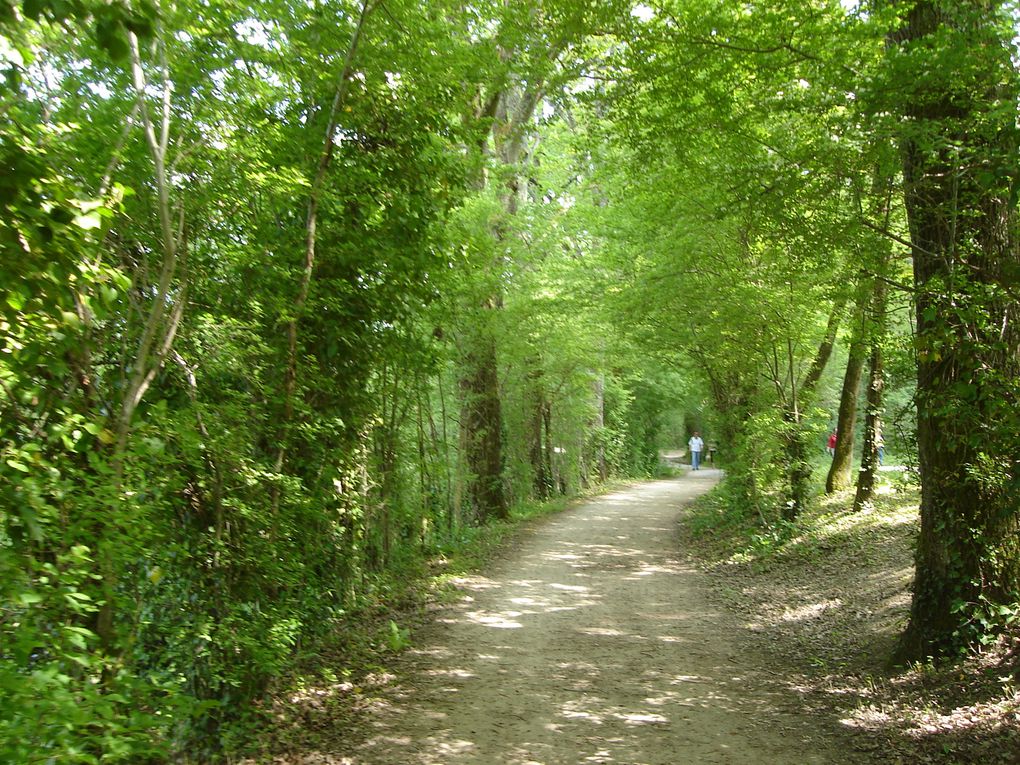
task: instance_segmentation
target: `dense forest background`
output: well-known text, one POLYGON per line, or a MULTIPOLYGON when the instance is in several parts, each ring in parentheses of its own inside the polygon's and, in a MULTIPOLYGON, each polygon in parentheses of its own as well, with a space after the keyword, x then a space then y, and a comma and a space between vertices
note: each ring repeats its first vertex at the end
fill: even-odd
POLYGON ((813 495, 812 473, 833 427, 841 433, 825 489, 856 488, 856 509, 869 504, 881 445, 908 465, 923 487, 913 612, 900 652, 909 658, 954 654, 1020 617, 1020 383, 1016 9, 1013 3, 789 0, 761 5, 696 0, 647 2, 555 0, 261 2, 6 0, 0 4, 0 206, 0 758, 7 762, 159 761, 183 750, 200 760, 236 746, 231 732, 300 651, 480 525, 510 517, 516 506, 658 471, 660 449, 680 447, 699 428, 727 467, 727 501, 765 526, 794 522, 813 495))

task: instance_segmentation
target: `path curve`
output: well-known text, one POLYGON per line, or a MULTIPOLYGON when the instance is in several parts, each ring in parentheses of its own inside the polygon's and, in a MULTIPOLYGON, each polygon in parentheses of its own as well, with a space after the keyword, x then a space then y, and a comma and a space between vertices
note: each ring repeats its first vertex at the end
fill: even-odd
POLYGON ((441 611, 437 623, 416 631, 397 684, 382 694, 367 720, 370 730, 354 751, 345 752, 341 762, 357 765, 677 765, 681 763, 821 763, 839 761, 824 751, 810 719, 798 715, 796 694, 738 650, 740 624, 707 598, 708 579, 681 560, 677 552, 677 521, 683 506, 716 483, 720 471, 704 470, 677 479, 636 485, 559 514, 526 531, 515 549, 485 574, 462 581, 463 599, 441 611))

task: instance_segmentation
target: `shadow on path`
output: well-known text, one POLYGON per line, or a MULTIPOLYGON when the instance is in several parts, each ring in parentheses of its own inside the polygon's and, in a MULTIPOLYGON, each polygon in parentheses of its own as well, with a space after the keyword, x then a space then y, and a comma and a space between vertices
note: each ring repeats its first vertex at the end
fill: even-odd
POLYGON ((335 752, 306 752, 300 762, 363 765, 513 765, 602 763, 669 765, 680 763, 820 763, 837 761, 818 749, 818 733, 796 713, 796 696, 766 670, 756 668, 735 647, 740 625, 705 599, 706 578, 681 562, 676 550, 676 525, 680 507, 714 485, 722 471, 707 469, 673 480, 642 484, 603 497, 552 518, 529 531, 512 554, 482 575, 460 580, 460 601, 440 611, 435 623, 413 634, 414 648, 401 659, 400 680, 383 687, 356 735, 338 731, 335 752))

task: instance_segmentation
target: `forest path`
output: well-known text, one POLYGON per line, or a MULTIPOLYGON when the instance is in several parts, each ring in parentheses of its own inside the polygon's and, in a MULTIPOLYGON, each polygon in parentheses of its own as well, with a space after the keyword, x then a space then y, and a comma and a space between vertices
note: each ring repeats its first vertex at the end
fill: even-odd
POLYGON ((515 548, 485 573, 460 582, 463 598, 440 611, 436 621, 414 632, 414 647, 402 657, 399 682, 381 691, 364 723, 363 740, 346 744, 338 762, 359 765, 577 765, 588 763, 631 765, 677 765, 683 763, 820 763, 841 761, 810 718, 800 713, 796 693, 738 649, 741 624, 706 598, 709 579, 683 562, 677 552, 677 521, 683 506, 718 482, 719 470, 701 470, 675 480, 651 482, 613 493, 549 518, 523 533, 515 548))

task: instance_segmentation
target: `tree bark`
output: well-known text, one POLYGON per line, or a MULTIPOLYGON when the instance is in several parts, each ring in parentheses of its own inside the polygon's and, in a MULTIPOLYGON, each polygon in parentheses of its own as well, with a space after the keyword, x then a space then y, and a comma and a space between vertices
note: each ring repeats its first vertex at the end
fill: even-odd
MULTIPOLYGON (((807 458, 808 451, 807 436, 801 424, 801 413, 813 397, 815 390, 834 347, 836 336, 845 306, 845 298, 834 303, 827 321, 826 329, 808 371, 800 387, 791 391, 783 413, 784 419, 787 424, 786 446, 787 464, 787 498, 781 514, 785 520, 792 521, 801 513, 806 505, 810 490, 811 466, 807 458)), ((792 351, 790 357, 790 379, 794 380, 792 369, 792 351)))
MULTIPOLYGON (((509 517, 509 506, 503 484, 503 448, 500 392, 498 384, 496 340, 491 331, 484 328, 477 336, 468 339, 462 376, 461 447, 466 469, 466 493, 473 517, 479 522, 509 517)), ((494 92, 485 103, 484 114, 491 117, 488 132, 481 143, 483 154, 488 154, 488 138, 492 138, 497 161, 507 173, 506 185, 499 191, 507 219, 516 215, 520 198, 518 176, 525 146, 526 130, 544 91, 544 79, 538 78, 521 93, 508 86, 494 92)), ((480 311, 498 311, 503 307, 502 295, 497 291, 481 300, 480 311)), ((494 240, 503 241, 508 234, 501 225, 491 232, 494 240)), ((483 171, 478 180, 480 190, 485 188, 489 176, 483 171)), ((506 265, 499 261, 488 266, 501 271, 506 265)), ((501 55, 509 59, 510 52, 502 50, 501 55)))
POLYGON ((999 110, 998 103, 1015 104, 1019 87, 1009 51, 1011 42, 999 30, 1012 28, 993 5, 974 1, 955 4, 951 16, 931 2, 911 4, 904 26, 891 36, 891 47, 901 47, 900 57, 925 71, 928 41, 937 34, 940 46, 951 46, 968 61, 967 88, 932 85, 929 77, 917 76, 897 98, 905 107, 899 140, 904 172, 904 193, 910 228, 915 282, 918 361, 918 451, 922 488, 920 529, 910 620, 898 649, 901 660, 942 655, 975 638, 977 631, 991 625, 997 608, 1014 606, 1020 587, 1020 449, 1017 433, 1017 380, 1020 376, 1020 308, 1009 287, 1020 277, 1020 259, 1016 239, 1015 158, 1018 153, 1014 108, 999 110))
POLYGON ((865 308, 871 293, 872 281, 861 278, 854 314, 854 324, 843 383, 837 420, 838 438, 826 480, 826 493, 831 493, 849 488, 853 483, 852 467, 859 396, 867 350, 867 321, 865 308))
POLYGON ((864 509, 873 498, 878 466, 878 450, 882 442, 882 420, 884 385, 884 364, 882 344, 885 333, 885 323, 887 286, 883 280, 876 280, 873 303, 873 320, 875 327, 871 337, 871 353, 869 363, 869 379, 866 398, 866 411, 861 466, 858 477, 853 509, 858 512, 864 509))
POLYGON ((472 517, 480 524, 493 519, 506 519, 510 514, 503 481, 502 420, 495 341, 487 332, 480 337, 476 338, 465 360, 466 373, 461 379, 462 402, 461 429, 462 452, 467 474, 466 497, 472 517))
POLYGON ((552 484, 551 465, 547 452, 549 435, 546 425, 545 413, 548 406, 542 384, 543 375, 538 366, 538 361, 534 359, 529 363, 530 369, 528 377, 531 399, 531 410, 529 420, 528 447, 533 483, 533 493, 536 498, 547 499, 552 494, 552 484))
MULTIPOLYGON (((152 118, 147 100, 148 84, 142 64, 138 38, 134 33, 129 33, 132 82, 146 144, 153 164, 160 235, 161 261, 157 283, 144 286, 152 294, 135 354, 131 361, 119 407, 113 419, 114 433, 113 472, 118 496, 121 488, 134 415, 145 394, 170 353, 181 322, 186 301, 187 283, 181 276, 187 251, 182 207, 175 226, 167 164, 170 130, 172 84, 164 46, 159 48, 162 82, 158 122, 152 118)), ((116 612, 118 574, 114 547, 117 543, 116 536, 107 532, 115 522, 104 519, 98 536, 97 561, 101 579, 102 601, 96 613, 95 630, 103 653, 112 657, 117 653, 116 612)), ((103 668, 104 683, 113 680, 111 665, 103 668)), ((114 507, 110 517, 116 517, 118 509, 114 507)))
POLYGON ((594 455, 600 482, 605 483, 608 478, 608 467, 606 455, 604 435, 605 419, 605 376, 600 371, 595 378, 593 385, 595 412, 592 423, 592 429, 599 435, 594 455))

